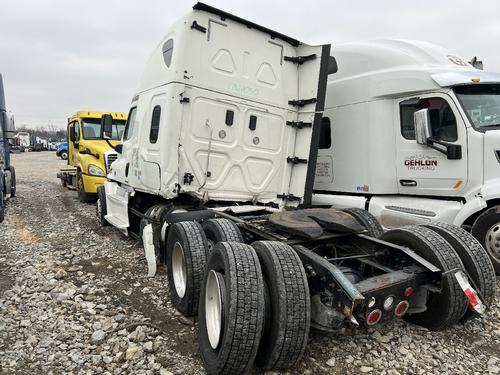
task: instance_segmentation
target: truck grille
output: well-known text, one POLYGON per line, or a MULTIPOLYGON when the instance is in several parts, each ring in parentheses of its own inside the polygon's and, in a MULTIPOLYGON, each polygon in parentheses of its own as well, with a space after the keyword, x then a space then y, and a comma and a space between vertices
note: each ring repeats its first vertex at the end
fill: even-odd
POLYGON ((114 152, 109 152, 105 153, 105 163, 107 171, 109 171, 110 168, 112 163, 118 158, 118 154, 114 152))

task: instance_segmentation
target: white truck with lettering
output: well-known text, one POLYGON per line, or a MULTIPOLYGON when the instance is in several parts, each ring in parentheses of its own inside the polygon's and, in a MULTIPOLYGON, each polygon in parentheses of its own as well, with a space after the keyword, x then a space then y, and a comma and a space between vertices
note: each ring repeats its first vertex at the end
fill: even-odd
POLYGON ((478 239, 488 252, 498 274, 500 270, 500 74, 477 69, 468 62, 443 48, 425 42, 388 40, 338 45, 335 49, 335 56, 338 62, 338 72, 329 79, 317 165, 314 200, 315 204, 339 207, 357 207, 366 209, 377 217, 385 228, 439 221, 466 227, 478 239))
MULTIPOLYGON (((348 323, 372 325, 406 315, 415 323, 431 329, 441 329, 475 316, 491 303, 494 293, 494 271, 486 253, 470 234, 454 226, 416 226, 384 232, 374 217, 366 211, 311 207, 312 191, 328 73, 336 72, 336 62, 330 55, 330 45, 310 46, 287 36, 198 2, 192 12, 177 22, 157 47, 146 65, 138 90, 133 99, 121 145, 114 147, 120 156, 112 165, 105 186, 98 189, 97 216, 102 225, 111 224, 132 237, 143 241, 150 277, 154 275, 158 261, 166 264, 171 303, 184 315, 198 315, 198 334, 200 354, 209 374, 245 374, 254 363, 263 370, 286 370, 299 362, 308 340, 310 325, 325 332, 335 332, 348 323), (482 298, 477 297, 464 270, 478 287, 482 298), (452 272, 455 277, 444 277, 445 272, 452 272)), ((104 137, 111 137, 112 121, 111 115, 102 115, 104 137)))

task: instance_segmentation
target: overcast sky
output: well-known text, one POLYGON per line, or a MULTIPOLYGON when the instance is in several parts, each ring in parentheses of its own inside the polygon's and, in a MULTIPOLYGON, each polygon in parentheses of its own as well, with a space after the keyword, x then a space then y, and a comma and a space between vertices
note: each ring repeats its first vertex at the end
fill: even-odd
MULTIPOLYGON (((0 71, 4 77, 7 105, 15 113, 16 123, 37 126, 51 124, 63 128, 69 115, 81 109, 127 112, 145 62, 154 47, 161 39, 173 21, 190 9, 195 1, 147 0, 0 0, 0 71)), ((486 70, 500 71, 500 0, 465 1, 461 0, 435 1, 368 0, 360 1, 311 0, 307 1, 287 0, 209 0, 209 4, 309 43, 328 43, 337 44, 351 41, 383 38, 418 39, 443 45, 460 56, 469 59, 476 55, 484 61, 486 70)))

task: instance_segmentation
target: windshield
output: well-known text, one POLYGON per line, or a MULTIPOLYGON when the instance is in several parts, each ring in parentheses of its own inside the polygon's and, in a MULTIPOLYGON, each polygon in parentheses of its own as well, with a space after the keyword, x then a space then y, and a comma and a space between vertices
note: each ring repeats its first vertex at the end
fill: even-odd
MULTIPOLYGON (((93 118, 87 118, 82 120, 83 138, 87 140, 96 139, 102 139, 101 124, 101 119, 93 118)), ((123 132, 125 128, 125 120, 113 120, 112 136, 111 139, 114 140, 121 140, 123 132)))
POLYGON ((495 85, 485 84, 483 85, 476 85, 455 87, 454 90, 459 100, 473 125, 476 129, 483 130, 489 128, 500 127, 500 85, 496 84, 495 85))

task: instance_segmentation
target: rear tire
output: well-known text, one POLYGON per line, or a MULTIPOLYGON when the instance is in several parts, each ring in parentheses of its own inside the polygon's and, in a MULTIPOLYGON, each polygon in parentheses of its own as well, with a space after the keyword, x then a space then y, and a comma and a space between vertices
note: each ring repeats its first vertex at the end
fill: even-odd
MULTIPOLYGON (((460 321, 464 314, 468 305, 468 301, 466 297, 452 273, 449 273, 442 278, 442 289, 440 293, 429 292, 426 305, 427 310, 423 312, 414 314, 406 314, 405 319, 415 324, 422 326, 431 330, 441 330, 455 324, 460 321)), ((381 239, 389 242, 408 247, 443 271, 444 272, 456 269, 463 269, 463 265, 459 257, 451 245, 441 236, 428 228, 416 226, 410 226, 398 229, 390 230, 381 235, 381 239)))
POLYGON ((105 226, 110 226, 109 222, 105 219, 107 212, 106 195, 104 186, 100 186, 99 188, 98 186, 97 192, 98 198, 96 208, 96 212, 100 225, 104 227, 105 226))
MULTIPOLYGON (((467 272, 479 290, 484 303, 488 307, 492 304, 495 295, 496 281, 495 272, 492 263, 485 250, 481 245, 471 234, 460 228, 449 224, 437 222, 432 222, 424 226, 438 233, 451 244, 463 263, 467 272)), ((472 309, 468 308, 461 321, 464 322, 479 315, 472 309)))
POLYGON ((67 160, 68 158, 68 152, 66 151, 62 151, 60 154, 60 158, 63 160, 67 160))
POLYGON ((493 264, 496 275, 500 275, 500 206, 496 206, 486 210, 477 218, 472 226, 471 233, 481 244, 487 252, 493 264))
POLYGON ((384 232, 383 228, 374 215, 365 210, 358 208, 347 208, 342 210, 349 214, 356 219, 356 221, 368 230, 368 234, 372 237, 379 238, 384 232))
POLYGON ((210 252, 218 242, 237 242, 242 243, 244 242, 243 237, 240 230, 234 222, 230 220, 223 218, 219 218, 215 219, 210 219, 203 222, 202 226, 206 235, 208 242, 210 252))
POLYGON ((255 364, 263 369, 276 371, 289 369, 299 363, 307 344, 310 325, 310 298, 306 274, 299 257, 293 249, 287 244, 275 241, 259 241, 252 244, 258 256, 266 286, 269 294, 269 306, 265 306, 269 311, 268 318, 264 326, 263 339, 260 345, 255 364))
POLYGON ((200 292, 207 259, 208 247, 206 237, 200 224, 194 221, 187 221, 173 224, 170 228, 167 243, 167 270, 170 292, 171 301, 175 308, 185 316, 191 316, 196 314, 198 310, 200 292))
POLYGON ((264 290, 262 272, 255 250, 249 245, 231 242, 222 242, 215 246, 209 257, 206 269, 200 301, 198 341, 202 359, 206 370, 209 374, 242 374, 247 372, 252 365, 258 350, 263 328, 264 312, 264 290), (218 282, 218 288, 213 287, 215 277, 218 282))

